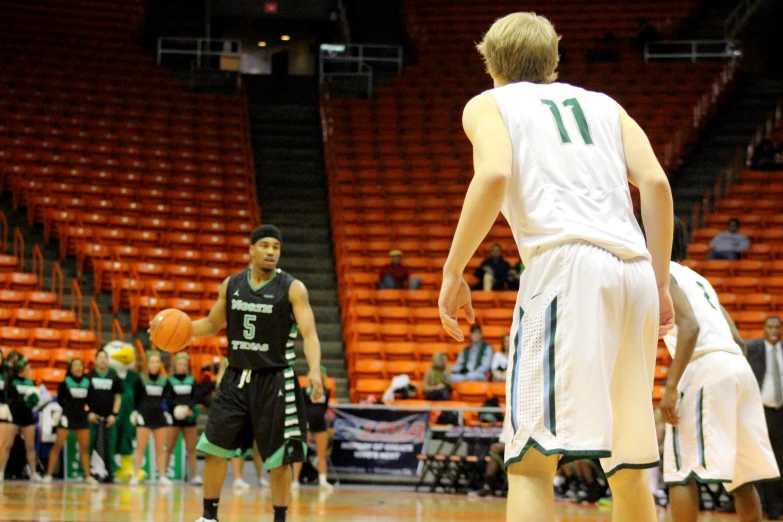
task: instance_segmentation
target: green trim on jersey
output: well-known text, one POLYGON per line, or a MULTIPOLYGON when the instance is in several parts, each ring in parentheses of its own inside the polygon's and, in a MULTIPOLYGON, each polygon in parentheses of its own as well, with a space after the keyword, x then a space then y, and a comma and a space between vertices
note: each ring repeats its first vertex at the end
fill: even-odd
POLYGON ((247 269, 247 276, 248 284, 250 288, 253 292, 257 292, 261 290, 274 280, 278 276, 278 272, 276 268, 272 278, 260 284, 260 286, 256 287, 253 285, 251 277, 252 269, 247 269))
POLYGON ((292 439, 287 441, 281 446, 268 458, 264 462, 264 468, 268 471, 283 466, 283 462, 285 453, 290 444, 301 444, 302 446, 303 455, 307 455, 307 445, 302 439, 292 439))
POLYGON ((204 453, 228 459, 237 456, 237 450, 231 450, 219 447, 220 446, 215 445, 208 441, 204 433, 203 432, 197 444, 196 449, 204 453))

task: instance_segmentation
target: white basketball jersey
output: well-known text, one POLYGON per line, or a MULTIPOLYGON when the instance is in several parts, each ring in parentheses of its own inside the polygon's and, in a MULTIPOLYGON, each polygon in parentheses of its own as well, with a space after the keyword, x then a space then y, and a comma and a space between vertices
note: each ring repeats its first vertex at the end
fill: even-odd
MULTIPOLYGON (((699 327, 699 331, 693 357, 693 359, 710 352, 721 351, 742 355, 742 351, 734 340, 730 327, 721 310, 717 295, 714 289, 707 280, 689 268, 674 262, 670 262, 670 273, 680 288, 685 294, 693 311, 694 316, 699 327)), ((676 356, 677 328, 676 325, 663 339, 672 357, 676 356)))
POLYGON ((609 96, 561 83, 539 84, 520 82, 490 90, 496 101, 510 135, 513 148, 513 173, 502 210, 511 228, 524 264, 528 265, 537 252, 558 244, 581 240, 597 245, 622 259, 649 257, 644 238, 633 212, 621 133, 618 107, 609 96))

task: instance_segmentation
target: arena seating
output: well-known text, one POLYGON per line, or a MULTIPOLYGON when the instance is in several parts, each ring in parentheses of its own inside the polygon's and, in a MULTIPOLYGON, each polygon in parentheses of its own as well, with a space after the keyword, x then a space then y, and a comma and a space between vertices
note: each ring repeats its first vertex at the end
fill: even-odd
MULTIPOLYGON (((452 361, 462 346, 455 346, 440 328, 435 307, 441 272, 471 174, 471 148, 461 129, 461 111, 468 98, 492 86, 474 46, 495 19, 512 11, 533 10, 550 18, 563 36, 560 80, 611 94, 645 128, 663 165, 675 166, 683 147, 694 141, 703 120, 732 80, 734 65, 717 63, 644 63, 640 53, 624 48, 617 63, 589 63, 582 57, 607 30, 625 43, 635 32, 640 17, 649 17, 666 36, 675 33, 693 13, 697 2, 625 2, 610 9, 573 0, 562 2, 496 2, 491 6, 469 2, 413 1, 405 3, 409 33, 418 50, 417 62, 370 100, 326 100, 322 101, 333 230, 340 287, 345 341, 353 401, 382 393, 399 369, 389 363, 400 360, 417 362, 407 374, 419 380, 433 352, 446 351, 452 361), (403 261, 423 283, 418 291, 375 290, 379 268, 388 263, 388 251, 394 247, 404 251, 403 261), (356 366, 364 355, 375 362, 370 376, 356 366)), ((515 296, 512 292, 473 293, 486 339, 497 348, 503 334, 508 331, 515 296)), ((491 243, 499 243, 511 264, 519 258, 511 233, 504 219, 500 217, 476 256, 469 263, 465 276, 473 284, 473 270, 488 256, 491 243)), ((659 384, 664 381, 663 370, 657 374, 659 384)), ((475 403, 482 393, 468 395, 475 403)), ((666 364, 665 352, 659 363, 666 364)))
POLYGON ((783 313, 783 218, 780 214, 780 200, 783 195, 783 171, 746 171, 741 174, 737 182, 729 186, 725 197, 715 201, 715 211, 704 216, 704 227, 693 229, 688 265, 706 277, 715 288, 723 305, 731 314, 744 338, 760 338, 764 318, 770 313, 783 313), (731 261, 704 259, 710 250, 708 244, 716 234, 725 230, 729 218, 738 218, 743 223, 740 231, 750 239, 751 247, 741 260, 731 261))
POLYGON ((5 215, 0 211, 0 350, 6 355, 13 350, 18 351, 28 359, 33 369, 33 376, 37 383, 43 383, 54 390, 59 382, 50 380, 51 369, 64 367, 69 359, 77 356, 88 362, 92 360, 100 340, 100 314, 94 302, 90 303, 90 329, 82 329, 82 295, 77 281, 71 281, 71 309, 63 309, 64 278, 59 265, 55 263, 50 274, 51 286, 47 291, 43 287, 45 278, 43 256, 39 247, 35 245, 29 260, 24 255, 25 247, 22 235, 18 229, 14 230, 10 254, 8 239, 8 227, 5 215), (29 272, 25 270, 27 264, 32 268, 29 272))
POLYGON ((7 50, 0 59, 4 73, 0 81, 0 183, 13 193, 14 206, 25 208, 30 225, 43 224, 46 240, 59 240, 61 258, 76 257, 80 271, 94 273, 96 291, 113 292, 113 313, 128 309, 133 317, 132 330, 146 327, 149 319, 164 306, 183 306, 194 316, 203 316, 218 287, 229 272, 248 265, 249 231, 260 222, 244 95, 194 94, 140 49, 146 1, 79 0, 68 3, 38 0, 23 3, 0 0, 0 43, 7 50))

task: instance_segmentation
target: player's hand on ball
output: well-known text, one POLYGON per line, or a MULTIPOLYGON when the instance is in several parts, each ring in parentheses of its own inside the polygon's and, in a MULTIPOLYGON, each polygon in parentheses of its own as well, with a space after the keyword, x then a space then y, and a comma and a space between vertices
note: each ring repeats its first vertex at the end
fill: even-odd
POLYGON ((668 286, 667 287, 658 289, 659 299, 659 338, 663 338, 675 325, 675 314, 672 300, 668 286))
POLYGON ((667 387, 665 390, 664 395, 659 405, 663 420, 670 425, 677 426, 679 422, 679 418, 676 411, 678 398, 677 390, 667 387))
POLYGON ((313 402, 318 402, 322 397, 324 392, 323 383, 321 377, 320 370, 316 369, 315 371, 311 371, 308 375, 308 387, 311 391, 310 392, 310 397, 313 402))
POLYGON ((438 302, 440 317, 445 331, 453 338, 458 341, 464 341, 464 335, 459 327, 458 318, 458 312, 460 308, 464 308, 466 318, 469 324, 473 324, 475 320, 474 312, 472 306, 470 290, 469 286, 461 276, 451 275, 444 275, 443 281, 438 302))

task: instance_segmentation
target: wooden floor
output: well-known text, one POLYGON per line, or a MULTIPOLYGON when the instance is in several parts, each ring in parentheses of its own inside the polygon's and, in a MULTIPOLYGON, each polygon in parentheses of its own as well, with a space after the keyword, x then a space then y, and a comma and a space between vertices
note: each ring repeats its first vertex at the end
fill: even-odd
MULTIPOLYGON (((0 483, 0 521, 44 521, 48 522, 87 521, 112 522, 116 521, 193 522, 201 515, 201 488, 192 486, 159 487, 154 485, 130 486, 91 486, 59 483, 36 485, 25 482, 0 483)), ((470 498, 462 495, 420 494, 398 490, 343 487, 333 493, 321 493, 315 489, 302 488, 295 496, 289 511, 288 522, 367 522, 432 521, 443 522, 504 521, 505 500, 470 498)), ((272 521, 272 510, 268 488, 253 487, 242 492, 224 489, 219 512, 220 522, 272 521)), ((558 502, 557 521, 610 521, 609 509, 558 502)), ((726 515, 703 515, 701 521, 731 520, 736 518, 726 515)), ((668 515, 662 509, 659 521, 670 521, 668 515)))

